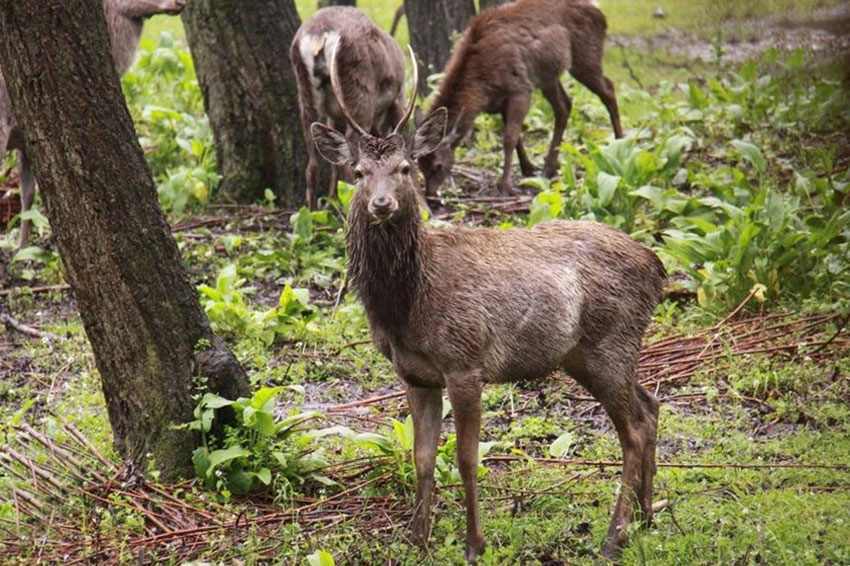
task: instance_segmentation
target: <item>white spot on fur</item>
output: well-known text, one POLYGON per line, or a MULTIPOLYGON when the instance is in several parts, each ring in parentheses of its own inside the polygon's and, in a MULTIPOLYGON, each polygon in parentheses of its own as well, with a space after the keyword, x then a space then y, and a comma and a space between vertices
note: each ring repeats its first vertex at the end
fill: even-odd
POLYGON ((299 42, 299 53, 309 75, 313 93, 313 97, 319 108, 324 107, 325 93, 322 88, 322 83, 329 71, 330 63, 329 57, 340 40, 340 34, 335 31, 329 31, 318 35, 308 34, 303 35, 299 42), (319 65, 317 70, 317 61, 319 65))

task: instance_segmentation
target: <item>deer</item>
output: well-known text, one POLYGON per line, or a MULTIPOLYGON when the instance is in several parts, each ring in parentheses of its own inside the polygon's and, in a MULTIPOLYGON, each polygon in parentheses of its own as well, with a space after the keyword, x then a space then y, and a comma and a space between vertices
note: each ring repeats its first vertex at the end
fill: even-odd
POLYGON ((515 149, 523 176, 534 176, 535 169, 524 147, 521 133, 523 121, 530 108, 532 92, 538 87, 554 111, 554 129, 544 163, 543 174, 551 178, 559 171, 559 150, 573 103, 559 79, 566 69, 578 81, 598 96, 607 108, 616 138, 623 136, 614 85, 603 73, 602 60, 607 24, 604 14, 588 0, 519 0, 511 3, 489 8, 473 18, 452 53, 431 107, 435 111, 446 107, 451 127, 447 141, 435 151, 423 157, 418 164, 426 178, 426 197, 436 198, 438 189, 450 174, 454 161, 454 150, 472 129, 476 116, 482 113, 500 114, 503 119, 503 170, 497 185, 498 193, 505 195, 512 193, 512 156, 515 149))
POLYGON ((445 143, 449 112, 444 108, 434 110, 409 136, 398 132, 385 136, 365 135, 354 141, 325 123, 313 122, 310 133, 319 154, 333 165, 351 167, 357 187, 347 219, 348 282, 365 309, 374 345, 386 357, 405 386, 414 426, 414 458, 417 482, 412 528, 413 540, 425 545, 430 535, 435 458, 442 417, 442 391, 446 389, 453 411, 457 437, 457 461, 463 484, 466 513, 466 560, 472 564, 485 548, 478 510, 477 475, 482 389, 486 384, 542 379, 562 369, 598 399, 613 422, 623 451, 622 484, 602 551, 606 557, 616 557, 627 540, 627 529, 637 507, 646 524, 651 521, 659 401, 636 380, 642 337, 661 296, 666 274, 658 255, 622 232, 597 222, 556 220, 527 229, 463 228, 427 228, 420 214, 415 161, 438 150, 445 143))
MULTIPOLYGON (((103 0, 103 8, 108 30, 112 58, 119 76, 123 75, 132 65, 143 30, 145 20, 155 15, 162 14, 176 15, 182 11, 188 0, 103 0)), ((18 123, 14 115, 4 77, 0 70, 0 161, 9 150, 17 150, 21 189, 21 213, 27 212, 31 208, 36 190, 36 182, 33 172, 32 163, 25 146, 25 125, 18 123)), ((25 247, 29 241, 31 230, 31 221, 24 219, 20 225, 19 249, 25 247)))
MULTIPOLYGON (((354 7, 334 6, 318 10, 308 21, 304 22, 294 36, 290 51, 290 59, 295 72, 303 134, 306 142, 308 162, 306 173, 307 204, 315 209, 319 186, 319 160, 310 133, 310 125, 317 121, 324 121, 344 131, 348 124, 348 136, 383 135, 396 131, 403 117, 402 91, 404 80, 404 57, 401 49, 392 37, 378 27, 361 11, 354 7), (336 85, 331 85, 329 69, 336 60, 338 51, 340 68, 336 85), (353 120, 347 121, 342 108, 350 108, 353 120), (353 130, 350 124, 358 124, 353 130)), ((337 176, 349 177, 344 169, 333 171, 327 193, 334 196, 337 176)))

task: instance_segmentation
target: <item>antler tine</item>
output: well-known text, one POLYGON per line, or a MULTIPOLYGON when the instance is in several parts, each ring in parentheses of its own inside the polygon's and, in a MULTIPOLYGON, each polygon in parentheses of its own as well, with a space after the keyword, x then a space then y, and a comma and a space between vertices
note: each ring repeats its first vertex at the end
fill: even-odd
POLYGON ((363 136, 369 136, 368 132, 356 122, 349 111, 344 100, 342 88, 339 79, 337 69, 337 52, 341 39, 337 39, 334 43, 330 56, 329 69, 332 90, 343 113, 350 124, 363 136))
POLYGON ((414 110, 416 99, 416 95, 418 88, 418 67, 414 51, 409 44, 408 48, 411 59, 412 67, 413 88, 408 107, 403 117, 393 130, 393 134, 397 134, 406 124, 409 120, 414 110))

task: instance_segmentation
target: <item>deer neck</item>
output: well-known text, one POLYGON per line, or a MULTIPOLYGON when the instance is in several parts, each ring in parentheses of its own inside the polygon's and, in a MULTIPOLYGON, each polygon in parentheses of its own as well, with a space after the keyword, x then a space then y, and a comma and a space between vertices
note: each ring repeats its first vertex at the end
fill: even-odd
POLYGON ((408 217, 376 225, 371 223, 366 212, 353 209, 348 234, 348 268, 349 280, 364 306, 372 324, 394 335, 402 335, 409 322, 410 315, 424 285, 423 258, 425 230, 417 210, 409 211, 408 217))

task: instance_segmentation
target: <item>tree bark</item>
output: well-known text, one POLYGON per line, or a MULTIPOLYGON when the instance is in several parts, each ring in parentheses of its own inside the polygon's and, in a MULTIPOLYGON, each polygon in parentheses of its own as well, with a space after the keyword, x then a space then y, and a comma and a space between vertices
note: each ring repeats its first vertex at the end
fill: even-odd
POLYGON ((305 202, 306 151, 300 124, 295 77, 289 58, 289 46, 301 22, 293 0, 251 0, 249 9, 243 0, 192 0, 183 11, 182 17, 215 140, 219 171, 222 176, 219 194, 225 201, 252 202, 262 197, 266 188, 274 190, 280 207, 297 207, 305 202))
POLYGON ((488 8, 500 5, 507 4, 513 0, 479 0, 480 9, 479 12, 483 11, 488 8))
POLYGON ((318 8, 322 8, 330 6, 356 6, 356 0, 318 0, 318 8))
POLYGON ((423 96, 427 94, 427 76, 442 71, 450 56, 455 34, 462 33, 470 18, 476 14, 474 0, 404 0, 404 7, 413 48, 416 53, 419 65, 419 91, 423 96))
POLYGON ((27 152, 32 156, 51 227, 97 363, 117 450, 128 460, 140 465, 149 454, 165 478, 175 478, 191 470, 190 460, 195 441, 193 434, 171 426, 192 419, 194 379, 200 374, 209 378, 209 388, 231 398, 248 392, 247 378, 238 363, 211 330, 183 268, 178 249, 159 208, 155 188, 125 104, 110 52, 101 0, 68 0, 46 3, 40 0, 18 0, 0 4, 0 60, 18 120, 25 125, 27 152))

